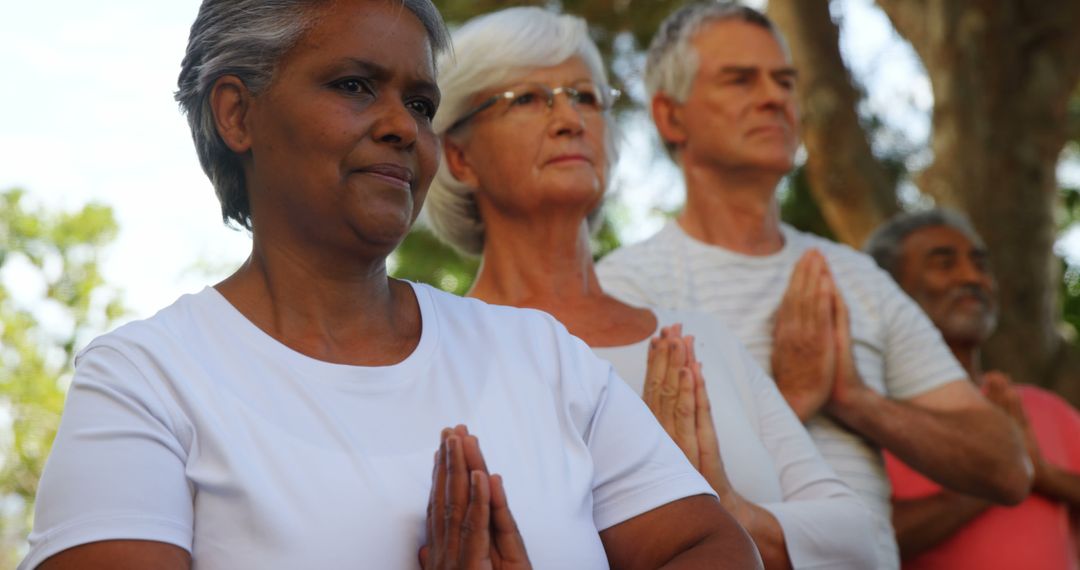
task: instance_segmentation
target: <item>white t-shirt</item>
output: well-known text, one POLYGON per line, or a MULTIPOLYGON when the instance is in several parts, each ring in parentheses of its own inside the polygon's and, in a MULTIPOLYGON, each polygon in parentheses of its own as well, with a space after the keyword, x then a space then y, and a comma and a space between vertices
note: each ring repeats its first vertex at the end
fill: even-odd
POLYGON ((598 532, 676 499, 713 492, 666 435, 637 396, 581 342, 545 313, 489 305, 413 284, 422 317, 422 335, 414 352, 399 364, 381 367, 345 366, 315 360, 287 348, 254 326, 212 287, 184 297, 148 320, 132 323, 96 340, 80 354, 58 436, 40 485, 31 550, 19 569, 31 569, 52 554, 79 544, 108 539, 145 539, 175 544, 191 551, 196 569, 279 568, 414 568, 422 545, 433 458, 441 428, 463 423, 477 436, 491 472, 504 475, 509 500, 535 568, 607 568, 607 560, 598 532))
MULTIPOLYGON (((674 221, 646 241, 617 250, 599 263, 598 274, 605 290, 629 302, 711 313, 732 329, 764 370, 771 370, 772 330, 775 312, 786 290, 795 264, 805 251, 816 247, 825 257, 849 310, 856 368, 868 386, 895 399, 909 399, 966 375, 922 310, 867 256, 845 246, 781 225, 785 243, 778 253, 762 256, 747 256, 697 241, 686 234, 674 221)), ((891 523, 890 490, 878 447, 821 413, 806 425, 829 465, 859 494, 877 518, 880 553, 886 568, 896 568, 899 564, 891 523)))
MULTIPOLYGON (((702 366, 722 458, 731 486, 744 498, 770 511, 777 519, 784 533, 788 553, 794 569, 818 568, 864 570, 878 567, 872 516, 852 490, 838 478, 821 456, 807 432, 772 381, 728 329, 715 318, 703 313, 652 308, 661 327, 682 323, 684 335, 694 335, 695 352, 702 366)), ((647 365, 649 339, 631 345, 593 349, 597 355, 612 362, 617 373, 639 394, 643 391, 647 365)))

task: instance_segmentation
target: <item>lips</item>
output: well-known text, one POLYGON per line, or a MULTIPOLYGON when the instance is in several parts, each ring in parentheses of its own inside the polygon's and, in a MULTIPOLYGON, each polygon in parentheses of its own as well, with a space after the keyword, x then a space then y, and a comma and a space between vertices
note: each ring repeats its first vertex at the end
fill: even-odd
POLYGON ((769 133, 784 135, 788 135, 791 131, 787 126, 779 124, 772 124, 768 125, 763 125, 753 128, 748 131, 748 134, 756 134, 760 133, 764 134, 769 133))
POLYGON ((370 165, 360 169, 360 172, 366 174, 379 178, 391 183, 404 186, 409 186, 413 178, 413 174, 411 170, 405 167, 389 163, 379 163, 381 164, 370 165))
POLYGON ((592 164, 592 160, 587 156, 580 154, 565 154, 556 156, 548 160, 545 164, 555 164, 567 162, 580 161, 592 164))

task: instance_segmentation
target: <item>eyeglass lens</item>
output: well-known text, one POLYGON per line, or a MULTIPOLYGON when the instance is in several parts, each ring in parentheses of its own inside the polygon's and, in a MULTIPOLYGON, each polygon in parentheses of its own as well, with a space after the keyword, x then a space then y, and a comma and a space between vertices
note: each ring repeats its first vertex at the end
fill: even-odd
POLYGON ((565 86, 552 89, 542 84, 528 84, 519 86, 503 94, 506 107, 504 112, 545 112, 554 105, 556 96, 561 93, 581 112, 599 113, 607 109, 607 101, 601 96, 601 91, 596 85, 589 83, 582 83, 571 86, 565 86))

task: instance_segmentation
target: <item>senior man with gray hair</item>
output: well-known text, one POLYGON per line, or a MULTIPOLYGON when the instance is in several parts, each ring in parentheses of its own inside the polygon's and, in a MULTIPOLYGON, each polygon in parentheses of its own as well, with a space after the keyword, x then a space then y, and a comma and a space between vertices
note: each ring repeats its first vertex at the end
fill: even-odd
POLYGON ((864 248, 919 303, 943 335, 952 352, 965 367, 973 381, 1023 427, 1035 473, 1033 492, 1023 503, 1011 508, 999 508, 984 499, 939 487, 890 454, 886 454, 886 465, 893 487, 893 519, 905 569, 930 570, 960 568, 998 569, 1031 568, 1059 570, 1080 568, 1076 542, 1080 502, 1080 415, 1058 396, 1030 385, 1012 386, 1010 379, 1001 372, 981 370, 980 348, 996 327, 997 306, 996 285, 985 244, 964 217, 944 209, 897 216, 876 231, 864 248))
POLYGON ((778 182, 792 169, 799 138, 794 88, 797 75, 780 34, 763 14, 735 4, 710 2, 687 5, 662 24, 648 51, 646 78, 653 118, 668 151, 683 170, 687 194, 685 210, 654 237, 615 253, 600 263, 599 275, 604 288, 630 302, 710 312, 730 326, 776 381, 785 398, 804 422, 827 460, 876 515, 880 568, 895 568, 899 563, 889 515, 890 492, 879 449, 888 448, 936 481, 1002 503, 1019 503, 1031 483, 1020 434, 1006 417, 976 391, 925 315, 868 257, 849 248, 798 231, 782 223, 775 195, 778 182))

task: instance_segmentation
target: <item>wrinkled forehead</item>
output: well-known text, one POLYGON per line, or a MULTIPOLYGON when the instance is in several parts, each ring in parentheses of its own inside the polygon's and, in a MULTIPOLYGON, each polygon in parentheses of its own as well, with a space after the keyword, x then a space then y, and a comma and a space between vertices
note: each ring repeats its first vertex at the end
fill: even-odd
POLYGON ((909 233, 901 242, 901 251, 906 254, 925 256, 950 252, 962 255, 974 254, 983 256, 987 255, 986 247, 980 239, 964 229, 946 225, 931 225, 919 228, 909 233))
POLYGON ((709 62, 715 65, 735 65, 745 67, 760 67, 765 69, 780 68, 790 68, 792 64, 790 53, 785 41, 775 31, 755 23, 733 18, 727 18, 703 23, 691 34, 688 44, 695 52, 701 62, 709 62))

